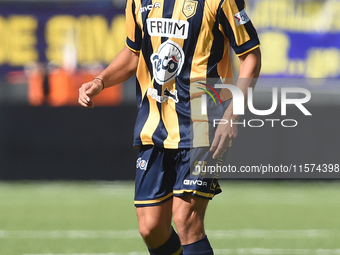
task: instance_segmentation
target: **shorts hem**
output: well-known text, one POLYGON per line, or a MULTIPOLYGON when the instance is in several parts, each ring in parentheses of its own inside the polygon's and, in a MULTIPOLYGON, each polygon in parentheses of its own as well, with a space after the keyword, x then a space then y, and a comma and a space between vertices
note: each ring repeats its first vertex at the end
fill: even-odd
POLYGON ((195 196, 207 199, 212 200, 214 196, 222 192, 222 191, 220 188, 216 190, 215 193, 209 193, 203 192, 196 190, 184 190, 186 189, 180 190, 174 190, 173 195, 178 197, 182 196, 186 193, 190 193, 194 196, 195 196))
POLYGON ((159 205, 169 200, 173 197, 173 193, 172 192, 160 198, 151 200, 135 200, 134 203, 135 207, 143 207, 154 206, 159 205))

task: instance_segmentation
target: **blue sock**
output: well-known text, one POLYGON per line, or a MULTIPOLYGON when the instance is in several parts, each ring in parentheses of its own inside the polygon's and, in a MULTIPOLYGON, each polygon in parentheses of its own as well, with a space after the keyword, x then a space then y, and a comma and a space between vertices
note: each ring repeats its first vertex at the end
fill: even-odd
POLYGON ((183 255, 182 247, 180 241, 180 240, 176 232, 175 233, 174 229, 169 239, 161 246, 155 249, 150 249, 149 247, 149 253, 152 255, 183 255))
POLYGON ((191 244, 186 245, 182 245, 183 249, 183 255, 213 255, 213 250, 211 246, 207 237, 206 235, 205 237, 191 244))

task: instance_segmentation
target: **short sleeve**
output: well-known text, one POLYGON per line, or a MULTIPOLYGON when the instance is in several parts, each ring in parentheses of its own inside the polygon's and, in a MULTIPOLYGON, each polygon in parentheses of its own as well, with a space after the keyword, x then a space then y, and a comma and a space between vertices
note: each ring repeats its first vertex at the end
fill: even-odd
POLYGON ((230 45, 234 50, 237 55, 241 55, 246 53, 255 48, 259 47, 260 43, 257 34, 256 30, 253 25, 246 12, 244 0, 224 0, 221 4, 218 11, 218 20, 220 29, 224 35, 228 38, 230 45))
POLYGON ((126 44, 132 51, 139 51, 141 47, 142 39, 142 32, 137 22, 135 1, 133 0, 127 0, 126 11, 125 9, 126 17, 126 31, 127 35, 126 44))

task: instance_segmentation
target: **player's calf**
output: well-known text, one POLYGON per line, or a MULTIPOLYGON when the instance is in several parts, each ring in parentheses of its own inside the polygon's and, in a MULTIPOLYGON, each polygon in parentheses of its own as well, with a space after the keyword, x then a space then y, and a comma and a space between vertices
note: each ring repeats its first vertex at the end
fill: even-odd
POLYGON ((213 250, 211 246, 207 237, 206 235, 205 237, 191 244, 185 245, 182 246, 183 250, 183 255, 214 255, 213 250))
POLYGON ((183 255, 183 252, 179 237, 178 236, 176 232, 172 229, 172 233, 169 239, 162 245, 161 246, 154 249, 149 248, 149 253, 152 255, 183 255))

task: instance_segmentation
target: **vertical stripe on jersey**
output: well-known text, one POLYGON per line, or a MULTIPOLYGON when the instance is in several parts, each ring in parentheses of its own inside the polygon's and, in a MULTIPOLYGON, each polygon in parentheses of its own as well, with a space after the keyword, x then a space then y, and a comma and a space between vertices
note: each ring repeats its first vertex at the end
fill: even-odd
POLYGON ((216 22, 210 22, 216 18, 211 14, 210 9, 206 1, 204 1, 204 7, 203 12, 201 15, 201 26, 199 34, 197 40, 195 51, 193 54, 192 63, 196 64, 191 66, 190 87, 190 95, 191 117, 193 121, 193 125, 191 131, 192 145, 194 148, 200 146, 209 144, 209 139, 208 132, 209 134, 208 115, 201 115, 201 107, 202 105, 200 96, 202 91, 197 87, 201 87, 205 89, 205 87, 196 83, 197 81, 201 82, 206 83, 206 77, 208 65, 208 62, 212 48, 214 36, 212 33, 212 29, 215 23, 216 22))
POLYGON ((136 85, 136 93, 137 99, 138 113, 135 126, 134 133, 134 143, 133 141, 134 146, 138 146, 142 144, 143 144, 141 139, 140 134, 145 122, 147 119, 149 115, 149 105, 148 101, 146 97, 144 98, 141 97, 141 88, 137 78, 136 85), (143 102, 143 107, 139 107, 142 105, 143 102))
MULTIPOLYGON (((193 80, 201 74, 193 73, 192 70, 193 66, 197 64, 196 63, 194 57, 195 54, 199 53, 197 47, 200 42, 198 40, 201 30, 201 24, 204 10, 204 6, 206 1, 202 0, 195 0, 197 4, 195 12, 189 18, 185 17, 184 12, 185 14, 184 7, 185 1, 182 1, 183 5, 179 11, 185 18, 189 23, 190 28, 188 38, 196 38, 193 40, 189 39, 184 41, 183 50, 185 53, 186 60, 184 64, 182 69, 181 78, 177 78, 177 79, 181 85, 181 91, 183 94, 182 98, 181 109, 177 106, 177 110, 181 113, 182 118, 179 118, 180 132, 181 140, 178 146, 182 146, 190 142, 190 146, 192 146, 193 128, 193 113, 191 91, 194 85, 193 80)), ((203 77, 207 76, 204 72, 203 77)))
POLYGON ((224 45, 224 50, 225 48, 224 54, 220 62, 218 63, 217 68, 218 73, 220 77, 225 78, 233 78, 232 67, 230 55, 229 44, 228 40, 225 40, 224 45))
MULTIPOLYGON (((197 40, 195 51, 193 54, 192 62, 196 64, 191 67, 191 81, 198 78, 201 79, 205 79, 206 77, 208 61, 210 54, 214 37, 212 33, 212 27, 214 26, 214 22, 207 22, 215 17, 211 17, 209 9, 205 7, 202 14, 201 27, 197 40)), ((205 2, 205 6, 207 5, 205 2)))
POLYGON ((147 64, 146 66, 146 61, 144 60, 144 56, 143 51, 142 51, 139 58, 139 67, 137 71, 136 76, 139 82, 141 91, 141 97, 143 101, 143 99, 147 92, 148 87, 152 84, 151 78, 151 74, 150 73, 147 64))
POLYGON ((228 20, 234 34, 236 43, 239 46, 250 40, 250 37, 244 25, 237 26, 234 15, 239 12, 244 8, 240 9, 237 5, 237 3, 233 0, 225 0, 221 7, 225 15, 228 20))
POLYGON ((144 28, 143 24, 144 26, 142 19, 142 15, 139 10, 140 9, 142 4, 141 1, 142 0, 137 0, 135 1, 136 3, 136 21, 139 26, 141 33, 141 38, 144 38, 144 28))
MULTIPOLYGON (((163 122, 168 134, 167 138, 164 141, 164 147, 168 148, 177 149, 180 141, 180 132, 178 115, 176 111, 176 102, 169 98, 169 99, 162 103, 162 116, 163 122)), ((183 5, 183 1, 166 0, 168 3, 173 2, 172 6, 167 6, 163 13, 163 17, 169 17, 172 13, 172 19, 179 20, 187 20, 185 16, 182 14, 181 10, 183 5)), ((164 89, 167 88, 173 93, 176 89, 176 80, 174 80, 164 85, 162 89, 162 96, 164 96, 164 89)), ((175 42, 183 49, 184 40, 176 38, 168 38, 175 42)))
MULTIPOLYGON (((162 112, 163 104, 168 102, 164 102, 162 103, 157 103, 158 109, 162 117, 155 132, 158 135, 152 137, 153 141, 157 144, 162 144, 164 147, 164 141, 168 136, 168 131, 164 123, 164 117, 162 112)), ((171 18, 174 6, 174 0, 167 0, 163 2, 162 9, 162 14, 157 16, 157 18, 171 18)), ((159 85, 155 80, 154 82, 154 87, 157 88, 158 92, 161 96, 164 96, 164 92, 163 92, 166 87, 166 85, 159 85)), ((168 40, 168 37, 160 37, 161 39, 161 44, 168 40)), ((158 52, 158 48, 154 50, 158 52)), ((176 146, 176 144, 174 148, 178 147, 176 146)), ((153 70, 153 66, 151 69, 153 70)))
POLYGON ((136 32, 136 19, 134 13, 135 15, 135 2, 131 0, 128 0, 126 7, 126 28, 127 36, 131 41, 135 42, 136 32))
MULTIPOLYGON (((154 144, 152 137, 160 122, 160 115, 157 104, 156 100, 151 98, 151 96, 147 96, 147 100, 149 101, 149 114, 147 119, 142 130, 141 129, 140 137, 142 141, 143 145, 150 144, 154 144)), ((143 68, 143 74, 148 73, 149 77, 148 82, 144 83, 140 82, 142 89, 142 96, 144 97, 146 93, 148 88, 154 89, 154 79, 152 73, 152 64, 149 59, 145 59, 145 65, 143 68)), ((146 5, 153 4, 157 2, 161 4, 161 8, 154 8, 148 12, 144 12, 143 15, 147 15, 149 16, 152 12, 152 17, 162 17, 163 12, 164 0, 153 0, 152 2, 146 1, 142 4, 146 5)), ((150 42, 144 42, 145 51, 148 52, 152 51, 152 48, 157 51, 161 43, 161 38, 159 37, 150 36, 150 42)), ((142 29, 147 33, 147 29, 146 27, 142 29)), ((147 17, 142 17, 142 20, 145 21, 147 17)), ((141 51, 143 52, 143 47, 141 51)))
POLYGON ((126 29, 127 37, 133 42, 134 46, 134 48, 128 47, 134 51, 135 51, 140 49, 136 49, 136 47, 141 45, 142 40, 143 36, 142 29, 139 24, 141 24, 140 21, 140 17, 139 13, 140 3, 139 1, 134 1, 130 0, 127 2, 126 9, 126 29))
MULTIPOLYGON (((148 69, 147 63, 147 59, 144 60, 143 48, 141 51, 139 59, 138 67, 136 75, 137 79, 139 83, 141 94, 141 102, 142 102, 147 91, 148 87, 151 82, 151 78, 150 73, 148 69)), ((137 9, 135 10, 136 20, 142 32, 142 38, 144 38, 144 29, 143 18, 141 12, 138 10, 141 8, 142 4, 141 5, 141 0, 135 0, 137 9)), ((140 105, 137 106, 140 107, 140 105)), ((142 47, 144 46, 143 44, 142 47)))
MULTIPOLYGON (((134 134, 135 139, 134 144, 146 144, 152 140, 148 139, 146 134, 141 135, 144 127, 144 124, 147 120, 150 114, 150 107, 149 102, 146 102, 147 98, 145 96, 148 87, 151 82, 151 77, 146 63, 148 62, 144 60, 143 47, 145 43, 143 41, 139 59, 139 64, 136 75, 136 84, 137 104, 139 111, 137 118, 135 127, 134 134), (144 107, 141 107, 142 103, 144 104, 144 107), (147 142, 144 142, 143 139, 146 140, 147 142)), ((142 6, 141 0, 134 0, 133 11, 134 20, 137 24, 141 38, 144 38, 144 30, 142 13, 139 11, 142 6)), ((129 24, 131 23, 135 23, 131 20, 127 20, 127 27, 134 25, 136 24, 129 24)), ((127 5, 127 14, 129 7, 127 5)), ((160 116, 157 117, 160 118, 160 116)))
MULTIPOLYGON (((141 92, 141 102, 145 101, 143 100, 148 100, 149 110, 148 115, 147 113, 148 118, 146 119, 145 124, 142 122, 144 125, 141 131, 140 132, 140 138, 142 142, 143 145, 152 144, 153 144, 153 142, 151 138, 160 120, 160 115, 158 110, 154 110, 157 108, 156 101, 146 96, 147 88, 148 90, 148 85, 152 84, 152 80, 151 79, 150 74, 146 65, 142 65, 138 70, 138 72, 137 77, 141 77, 143 79, 141 80, 138 78, 140 86, 141 92)), ((144 56, 145 55, 141 54, 140 55, 141 60, 143 60, 144 56)), ((139 107, 141 106, 140 104, 139 107)))
MULTIPOLYGON (((234 84, 233 78, 232 65, 231 61, 230 54, 229 44, 227 40, 225 42, 225 52, 223 57, 221 61, 218 63, 217 68, 218 72, 222 79, 222 83, 229 84, 234 84)), ((219 94, 222 101, 226 101, 233 97, 230 90, 225 88, 222 88, 219 94)))

